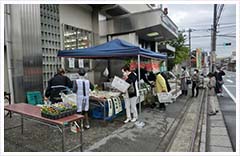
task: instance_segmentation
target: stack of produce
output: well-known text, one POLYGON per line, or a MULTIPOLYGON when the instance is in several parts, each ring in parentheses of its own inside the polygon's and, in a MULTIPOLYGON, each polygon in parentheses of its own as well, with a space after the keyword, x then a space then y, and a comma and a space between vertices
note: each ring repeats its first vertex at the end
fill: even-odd
POLYGON ((94 92, 90 92, 90 96, 91 96, 102 99, 107 99, 112 97, 116 97, 120 95, 120 92, 116 92, 104 91, 97 91, 99 92, 92 91, 94 92))
POLYGON ((41 114, 42 116, 47 118, 54 119, 54 120, 57 119, 72 115, 73 114, 75 114, 77 110, 77 106, 74 104, 70 103, 66 103, 60 102, 61 103, 57 103, 50 105, 46 105, 42 106, 41 110, 41 114))

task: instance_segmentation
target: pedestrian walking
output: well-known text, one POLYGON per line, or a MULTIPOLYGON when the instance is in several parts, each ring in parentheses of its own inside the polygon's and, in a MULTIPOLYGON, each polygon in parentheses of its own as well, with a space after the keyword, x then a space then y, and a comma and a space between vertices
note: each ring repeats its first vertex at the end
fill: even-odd
POLYGON ((130 84, 130 86, 127 91, 124 98, 126 110, 126 115, 127 119, 124 122, 124 123, 133 122, 137 121, 138 117, 137 106, 136 108, 137 101, 138 95, 139 97, 137 81, 137 77, 136 73, 130 71, 130 67, 126 65, 121 69, 126 82, 130 84), (131 113, 133 113, 133 118, 131 117, 131 113))
POLYGON ((223 96, 223 91, 222 87, 224 83, 223 78, 224 74, 225 76, 225 71, 224 73, 223 68, 221 68, 217 67, 217 71, 216 69, 214 76, 215 74, 216 82, 216 92, 218 96, 223 96))
POLYGON ((196 68, 194 71, 194 73, 192 77, 192 97, 194 97, 195 95, 195 91, 196 89, 196 98, 198 96, 199 90, 200 79, 199 76, 199 72, 196 68))
POLYGON ((214 101, 215 97, 214 97, 216 94, 215 89, 216 85, 216 81, 215 77, 213 73, 209 73, 207 76, 209 77, 209 81, 207 85, 208 89, 209 89, 208 94, 209 99, 209 103, 211 107, 211 111, 207 114, 212 115, 217 115, 215 114, 219 111, 216 109, 215 99, 214 101))
POLYGON ((182 91, 182 95, 186 95, 187 97, 188 91, 188 85, 190 84, 191 80, 189 80, 190 76, 188 72, 184 66, 183 68, 182 66, 181 71, 182 72, 180 78, 181 82, 181 86, 180 87, 182 91))
POLYGON ((78 74, 79 74, 79 78, 75 81, 73 83, 73 92, 77 94, 77 113, 79 114, 83 114, 85 118, 84 117, 85 123, 85 125, 84 123, 86 129, 89 129, 90 127, 88 115, 89 107, 89 92, 94 89, 94 87, 86 77, 84 77, 86 74, 86 72, 84 68, 80 68, 78 74))
POLYGON ((63 68, 59 68, 56 75, 48 81, 48 86, 45 92, 45 100, 48 100, 48 98, 51 102, 52 103, 62 102, 61 96, 58 94, 62 91, 66 90, 66 88, 72 88, 72 82, 68 77, 63 74, 65 74, 65 70, 63 68))

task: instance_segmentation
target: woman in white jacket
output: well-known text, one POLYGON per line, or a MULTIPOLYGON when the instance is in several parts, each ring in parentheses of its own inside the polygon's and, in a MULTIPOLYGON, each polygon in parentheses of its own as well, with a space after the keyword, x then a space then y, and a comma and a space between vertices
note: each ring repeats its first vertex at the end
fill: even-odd
POLYGON ((138 117, 138 114, 136 106, 138 97, 137 79, 137 75, 133 72, 131 72, 129 66, 125 66, 122 68, 123 76, 125 77, 125 81, 130 84, 130 86, 127 91, 126 93, 126 97, 124 98, 125 102, 126 112, 127 118, 124 122, 124 123, 133 122, 137 121, 138 117), (133 114, 133 119, 131 116, 131 111, 133 114))

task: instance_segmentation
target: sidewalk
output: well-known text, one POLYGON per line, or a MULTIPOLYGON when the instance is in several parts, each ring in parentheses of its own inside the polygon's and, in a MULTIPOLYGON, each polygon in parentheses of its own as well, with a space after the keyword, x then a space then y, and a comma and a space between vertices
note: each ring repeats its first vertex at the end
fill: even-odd
MULTIPOLYGON (((144 108, 143 110, 142 117, 147 125, 142 129, 137 129, 133 123, 125 124, 123 122, 125 119, 125 115, 119 117, 115 119, 111 122, 106 122, 99 120, 92 119, 90 125, 91 123, 91 129, 83 131, 84 151, 101 151, 108 152, 113 151, 117 152, 132 151, 143 151, 148 152, 161 151, 165 150, 159 148, 159 144, 166 133, 168 133, 173 125, 173 121, 177 119, 179 114, 184 106, 187 99, 187 97, 183 96, 178 98, 176 102, 168 105, 167 107, 167 111, 163 113, 156 108, 144 108)), ((47 126, 37 124, 25 119, 24 132, 22 136, 21 133, 20 127, 18 128, 12 129, 4 132, 4 148, 5 152, 17 152, 21 151, 28 152, 39 151, 44 152, 61 151, 61 138, 57 129, 54 129, 47 126)), ((4 123, 5 128, 11 127, 20 124, 20 116, 15 114, 14 113, 13 118, 5 118, 4 123)), ((70 131, 66 133, 68 140, 66 143, 66 148, 73 146, 76 141, 76 135, 70 131)), ((167 146, 168 141, 167 143, 163 146, 167 146)))
POLYGON ((145 108, 141 114, 142 120, 146 125, 142 128, 137 128, 133 123, 129 123, 124 125, 114 132, 108 136, 97 142, 84 151, 89 152, 145 152, 163 152, 168 144, 166 140, 164 141, 166 134, 170 133, 175 128, 171 128, 177 123, 174 121, 178 120, 179 114, 181 113, 182 109, 185 105, 188 97, 183 96, 178 98, 176 102, 167 106, 167 112, 161 112, 156 108, 153 109, 149 108, 145 108))
POLYGON ((214 100, 216 107, 217 105, 217 110, 219 110, 219 111, 216 115, 212 116, 208 116, 208 136, 206 136, 208 140, 208 142, 207 151, 212 152, 233 152, 233 151, 230 139, 223 117, 222 112, 220 109, 218 99, 216 96, 214 100))
MULTIPOLYGON (((146 125, 142 128, 136 128, 133 122, 124 125, 125 115, 119 117, 110 122, 106 123, 102 121, 93 119, 91 121, 91 129, 83 131, 84 151, 87 152, 164 152, 168 146, 171 139, 178 125, 181 116, 189 103, 193 105, 189 109, 190 120, 194 115, 194 110, 199 101, 200 97, 196 98, 190 98, 190 92, 188 96, 180 96, 175 103, 167 105, 167 109, 166 112, 161 112, 156 108, 144 108, 141 114, 142 121, 144 121, 146 125)), ((61 138, 57 129, 54 129, 47 126, 37 124, 30 121, 25 121, 24 132, 22 136, 19 128, 14 129, 4 132, 4 148, 6 152, 17 152, 22 151, 26 152, 37 151, 45 152, 54 151, 61 151, 61 138)), ((210 151, 232 151, 231 146, 221 112, 220 112, 215 116, 211 116, 210 121, 211 128, 210 129, 209 134, 211 134, 209 142, 210 151)), ((179 137, 176 137, 175 142, 184 142, 188 145, 186 134, 191 134, 191 129, 190 125, 194 122, 188 122, 188 125, 182 126, 182 130, 179 131, 179 137)), ((5 128, 13 126, 18 124, 20 120, 20 115, 14 115, 13 118, 6 118, 4 121, 5 128)), ((69 141, 66 142, 66 147, 73 146, 74 141, 76 141, 76 134, 69 131, 66 134, 69 141)), ((202 135, 201 145, 206 146, 207 135, 206 131, 202 135)), ((179 150, 177 147, 171 151, 179 151, 188 152, 181 150, 183 146, 179 146, 179 150)))

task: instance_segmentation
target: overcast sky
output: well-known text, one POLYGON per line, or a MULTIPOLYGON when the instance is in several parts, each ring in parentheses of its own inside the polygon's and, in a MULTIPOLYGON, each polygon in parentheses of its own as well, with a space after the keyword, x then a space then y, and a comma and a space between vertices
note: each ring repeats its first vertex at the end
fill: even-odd
MULTIPOLYGON (((204 29, 210 29, 213 22, 213 4, 201 4, 203 5, 198 4, 194 5, 195 4, 180 4, 176 5, 170 4, 164 4, 162 8, 168 8, 168 15, 175 23, 179 27, 179 31, 184 29, 187 30, 190 28, 195 29, 199 31, 192 32, 192 49, 201 48, 208 52, 211 50, 211 37, 200 37, 203 36, 210 35, 210 31, 204 29)), ((223 10, 220 20, 219 24, 219 35, 224 34, 230 35, 232 36, 236 36, 236 6, 233 4, 225 4, 223 10)), ((232 51, 236 51, 236 37, 217 37, 217 45, 222 45, 223 43, 227 43, 231 42, 232 46, 217 46, 216 52, 218 57, 223 57, 231 55, 232 51)))

